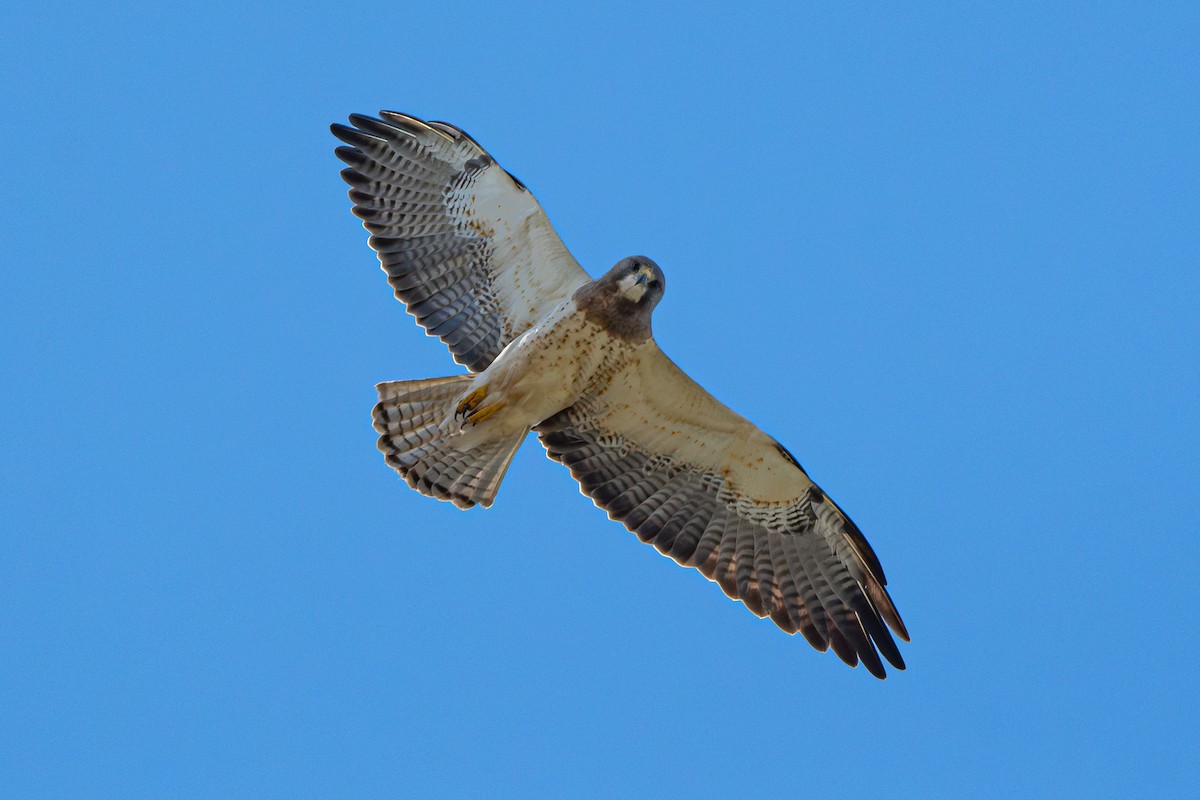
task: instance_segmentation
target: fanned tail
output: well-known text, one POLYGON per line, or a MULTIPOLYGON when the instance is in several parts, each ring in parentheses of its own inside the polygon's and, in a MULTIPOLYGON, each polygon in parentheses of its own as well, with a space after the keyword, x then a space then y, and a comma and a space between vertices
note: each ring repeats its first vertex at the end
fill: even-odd
POLYGON ((478 505, 490 507, 513 456, 529 430, 499 440, 477 442, 464 449, 459 447, 463 442, 456 427, 445 425, 455 405, 467 389, 474 376, 468 374, 443 378, 378 383, 379 402, 373 410, 374 427, 380 434, 377 445, 388 463, 404 477, 409 486, 424 494, 446 501, 464 509, 478 505))

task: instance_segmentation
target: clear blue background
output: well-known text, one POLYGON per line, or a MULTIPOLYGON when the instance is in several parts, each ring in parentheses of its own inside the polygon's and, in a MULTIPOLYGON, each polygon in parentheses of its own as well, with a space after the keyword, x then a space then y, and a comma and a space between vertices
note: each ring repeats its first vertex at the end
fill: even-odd
POLYGON ((527 5, 386 2, 263 8, 252 4, 22 4, 6 10, 0 62, 2 297, 0 797, 955 797, 1184 796, 1197 784, 1197 476, 1200 325, 1200 14, 1194 4, 897 4, 826 8, 616 5, 581 12, 527 5), (786 443, 869 535, 912 633, 907 670, 881 683, 773 629, 605 519, 531 440, 519 455, 493 510, 463 513, 410 492, 378 456, 369 419, 376 381, 458 371, 396 304, 349 208, 327 124, 382 107, 460 123, 535 191, 575 255, 595 275, 632 252, 655 257, 671 278, 654 323, 661 346, 714 393, 786 443))

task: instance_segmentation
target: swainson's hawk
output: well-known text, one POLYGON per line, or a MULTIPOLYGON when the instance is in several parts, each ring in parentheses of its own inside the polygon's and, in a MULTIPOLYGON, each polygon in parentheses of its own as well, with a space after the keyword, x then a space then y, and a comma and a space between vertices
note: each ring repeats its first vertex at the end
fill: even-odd
POLYGON ((565 465, 597 506, 677 563, 698 569, 729 595, 789 633, 800 632, 818 651, 830 648, 851 667, 861 661, 874 676, 886 676, 880 655, 900 670, 905 665, 888 628, 907 642, 907 632, 886 590, 883 569, 859 529, 814 482, 785 447, 708 394, 662 353, 651 335, 651 313, 666 289, 662 269, 645 256, 627 257, 594 282, 567 251, 531 192, 456 126, 383 111, 380 119, 352 114, 352 127, 334 124, 331 131, 350 147, 337 147, 351 199, 396 295, 427 332, 440 338, 469 373, 450 377, 380 383, 374 417, 379 449, 413 489, 461 507, 490 506, 516 449, 533 429, 551 458, 565 465))

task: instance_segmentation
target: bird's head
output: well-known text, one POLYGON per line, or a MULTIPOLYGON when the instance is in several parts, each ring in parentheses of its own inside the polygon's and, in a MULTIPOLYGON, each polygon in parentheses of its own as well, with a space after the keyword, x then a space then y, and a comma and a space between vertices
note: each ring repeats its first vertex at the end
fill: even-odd
POLYGON ((665 290, 665 277, 660 267, 652 260, 643 256, 632 256, 619 261, 601 281, 613 283, 616 292, 624 299, 640 307, 645 313, 649 313, 661 298, 665 290))
POLYGON ((643 256, 633 256, 621 260, 603 276, 579 289, 576 298, 582 310, 592 319, 605 327, 614 335, 634 340, 651 338, 651 313, 665 291, 665 278, 661 269, 650 259, 643 256))

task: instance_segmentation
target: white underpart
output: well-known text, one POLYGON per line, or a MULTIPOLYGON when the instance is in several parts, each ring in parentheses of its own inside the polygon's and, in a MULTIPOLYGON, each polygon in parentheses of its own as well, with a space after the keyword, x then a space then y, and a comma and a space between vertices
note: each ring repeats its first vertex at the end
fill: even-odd
MULTIPOLYGON (((482 406, 501 404, 500 412, 476 426, 468 424, 461 431, 462 445, 508 437, 518 431, 532 427, 575 403, 591 385, 598 369, 609 359, 616 357, 619 351, 613 338, 597 324, 588 320, 572 299, 566 301, 527 331, 507 345, 492 363, 471 382, 468 391, 485 386, 488 392, 481 402, 482 406)), ((452 418, 443 423, 457 428, 459 423, 452 418)))
POLYGON ((640 302, 647 289, 646 282, 638 283, 638 274, 631 273, 620 280, 618 285, 620 293, 632 302, 640 302))
MULTIPOLYGON (((555 298, 555 302, 570 297, 574 290, 590 280, 561 242, 533 195, 517 189, 511 178, 494 162, 469 182, 448 193, 445 199, 447 211, 461 234, 483 236, 491 249, 493 290, 496 301, 507 317, 515 323, 517 332, 549 313, 554 307, 545 303, 546 298, 555 298)), ((464 159, 474 154, 476 148, 465 140, 461 146, 471 151, 463 154, 464 159)))

